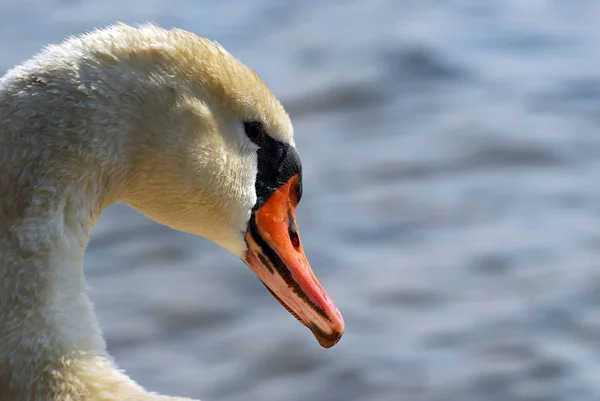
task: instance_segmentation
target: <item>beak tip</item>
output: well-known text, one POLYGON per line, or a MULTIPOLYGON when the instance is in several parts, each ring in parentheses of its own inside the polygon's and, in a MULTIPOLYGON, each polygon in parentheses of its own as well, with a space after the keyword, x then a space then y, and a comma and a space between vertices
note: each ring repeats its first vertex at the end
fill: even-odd
POLYGON ((343 327, 339 330, 335 330, 331 333, 326 333, 314 325, 310 325, 309 328, 319 343, 323 348, 330 348, 339 342, 343 335, 344 331, 343 327))

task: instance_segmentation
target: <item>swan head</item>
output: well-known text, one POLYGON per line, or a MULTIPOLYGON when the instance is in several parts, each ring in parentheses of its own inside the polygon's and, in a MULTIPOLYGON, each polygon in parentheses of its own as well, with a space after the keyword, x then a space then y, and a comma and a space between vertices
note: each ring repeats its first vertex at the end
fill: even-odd
POLYGON ((206 237, 230 251, 244 261, 279 302, 304 325, 310 329, 323 347, 331 347, 342 337, 345 321, 315 276, 303 250, 294 212, 302 197, 302 166, 295 146, 290 118, 278 100, 256 74, 218 45, 184 31, 167 31, 149 25, 139 30, 125 26, 118 26, 133 43, 124 43, 127 54, 119 56, 112 32, 109 63, 119 63, 138 72, 151 62, 152 70, 128 76, 130 86, 138 77, 142 84, 134 90, 142 102, 136 102, 136 112, 143 116, 137 123, 127 146, 131 173, 121 199, 151 218, 178 230, 206 237))

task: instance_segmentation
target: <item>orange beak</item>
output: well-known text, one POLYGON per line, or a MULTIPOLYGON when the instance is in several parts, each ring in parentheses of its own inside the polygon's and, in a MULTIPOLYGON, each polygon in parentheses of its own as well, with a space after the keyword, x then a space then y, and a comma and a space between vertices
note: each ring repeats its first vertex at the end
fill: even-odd
POLYGON ((302 248, 295 220, 295 209, 298 203, 297 190, 299 175, 293 175, 288 182, 277 189, 261 207, 253 212, 245 236, 248 249, 245 261, 276 299, 303 324, 311 330, 322 347, 329 348, 336 344, 344 333, 344 321, 342 315, 320 284, 312 271, 302 248))

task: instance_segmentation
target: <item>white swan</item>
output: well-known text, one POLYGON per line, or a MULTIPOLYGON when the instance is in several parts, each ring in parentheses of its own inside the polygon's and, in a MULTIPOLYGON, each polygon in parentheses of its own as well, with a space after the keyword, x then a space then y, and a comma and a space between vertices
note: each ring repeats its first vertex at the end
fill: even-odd
POLYGON ((333 346, 345 330, 342 316, 315 278, 301 248, 293 213, 301 195, 301 165, 294 146, 292 124, 282 106, 256 74, 216 44, 179 29, 169 31, 150 25, 135 28, 121 24, 51 45, 34 58, 12 69, 0 81, 0 401, 158 400, 175 399, 147 392, 117 368, 107 353, 101 331, 85 291, 82 261, 90 230, 104 208, 118 201, 125 202, 153 219, 175 229, 209 238, 241 258, 285 307, 312 331, 323 347, 333 346))

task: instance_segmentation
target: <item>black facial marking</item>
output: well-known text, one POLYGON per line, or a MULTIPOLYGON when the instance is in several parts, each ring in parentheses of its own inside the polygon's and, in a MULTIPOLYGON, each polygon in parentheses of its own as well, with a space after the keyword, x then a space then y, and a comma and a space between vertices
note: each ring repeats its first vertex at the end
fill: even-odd
MULTIPOLYGON (((257 200, 253 210, 260 208, 276 190, 288 182, 291 177, 298 174, 299 178, 297 191, 298 201, 300 200, 302 193, 302 168, 298 152, 290 145, 276 140, 264 133, 255 143, 261 147, 257 150, 258 168, 255 187, 256 188, 257 200)), ((246 123, 245 126, 249 126, 257 123, 246 123)))

